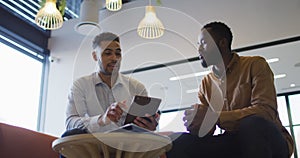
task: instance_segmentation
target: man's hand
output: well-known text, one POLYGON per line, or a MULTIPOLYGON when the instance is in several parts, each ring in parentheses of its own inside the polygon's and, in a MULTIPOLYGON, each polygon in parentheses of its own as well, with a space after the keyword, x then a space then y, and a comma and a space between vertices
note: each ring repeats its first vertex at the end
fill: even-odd
POLYGON ((121 102, 116 102, 110 105, 106 111, 105 114, 101 116, 98 122, 101 125, 106 125, 110 123, 111 121, 114 122, 118 122, 120 119, 123 113, 123 112, 122 108, 126 108, 127 107, 125 103, 127 102, 125 101, 121 102))
POLYGON ((145 117, 136 117, 136 119, 134 121, 135 124, 139 126, 147 129, 152 131, 156 130, 156 126, 158 125, 157 119, 158 121, 159 115, 160 114, 156 113, 155 116, 147 115, 147 113, 145 117))
POLYGON ((195 104, 192 109, 185 110, 185 115, 183 118, 184 124, 189 132, 194 135, 198 135, 198 136, 202 135, 202 136, 207 134, 213 132, 212 129, 214 130, 214 127, 216 123, 216 121, 213 121, 217 119, 218 115, 209 108, 205 106, 200 106, 199 104, 195 104), (206 115, 207 119, 209 120, 205 122, 207 124, 203 126, 202 125, 203 121, 204 121, 206 115), (201 129, 204 133, 201 133, 200 128, 202 126, 203 129, 201 129))

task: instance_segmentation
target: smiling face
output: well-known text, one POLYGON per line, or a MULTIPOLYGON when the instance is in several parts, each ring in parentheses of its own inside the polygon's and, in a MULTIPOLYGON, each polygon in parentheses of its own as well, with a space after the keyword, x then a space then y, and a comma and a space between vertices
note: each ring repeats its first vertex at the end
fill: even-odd
POLYGON ((122 55, 121 52, 120 43, 116 41, 101 41, 96 53, 96 55, 94 55, 94 59, 98 61, 98 64, 100 68, 100 72, 106 75, 112 75, 114 71, 117 72, 119 72, 122 55))
POLYGON ((210 29, 209 28, 207 29, 202 29, 200 34, 199 37, 198 43, 199 47, 198 48, 199 58, 201 62, 201 65, 205 68, 212 65, 216 65, 222 62, 222 57, 218 46, 219 40, 218 41, 216 37, 213 37, 213 35, 210 29), (215 38, 216 40, 213 39, 215 38))

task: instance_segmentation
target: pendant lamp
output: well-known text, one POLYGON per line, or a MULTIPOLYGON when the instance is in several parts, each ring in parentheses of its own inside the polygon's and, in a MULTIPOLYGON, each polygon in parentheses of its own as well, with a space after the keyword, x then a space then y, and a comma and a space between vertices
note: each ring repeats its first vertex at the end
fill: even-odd
POLYGON ((61 14, 57 8, 56 7, 56 0, 47 0, 43 8, 40 9, 37 14, 35 18, 35 21, 38 26, 44 29, 49 30, 54 30, 59 28, 62 27, 63 23, 63 18, 61 14))
POLYGON ((142 38, 149 39, 155 39, 161 37, 164 33, 164 27, 162 23, 157 17, 156 15, 154 6, 148 5, 150 6, 146 6, 145 16, 139 24, 138 27, 137 31, 138 35, 142 37, 142 38))

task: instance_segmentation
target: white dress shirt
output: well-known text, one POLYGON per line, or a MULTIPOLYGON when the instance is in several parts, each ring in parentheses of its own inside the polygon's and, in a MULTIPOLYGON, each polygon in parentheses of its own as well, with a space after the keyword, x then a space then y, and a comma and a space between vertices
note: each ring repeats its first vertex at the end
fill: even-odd
POLYGON ((131 102, 134 95, 140 95, 147 96, 147 92, 144 85, 138 81, 132 78, 130 78, 119 73, 118 77, 115 83, 111 89, 107 84, 102 81, 97 72, 90 75, 82 77, 78 79, 73 83, 72 87, 68 96, 68 103, 66 113, 66 126, 67 130, 75 128, 85 128, 89 130, 89 132, 102 132, 113 129, 117 127, 122 126, 125 120, 125 112, 117 123, 112 122, 107 125, 100 126, 97 122, 100 116, 104 114, 106 110, 112 103, 117 102, 121 102, 126 100, 126 104, 129 108, 131 102))

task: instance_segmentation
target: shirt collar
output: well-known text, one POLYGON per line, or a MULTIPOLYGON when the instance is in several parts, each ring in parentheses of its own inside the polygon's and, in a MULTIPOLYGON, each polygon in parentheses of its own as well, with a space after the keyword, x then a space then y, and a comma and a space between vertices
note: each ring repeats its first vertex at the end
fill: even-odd
POLYGON ((104 84, 103 80, 101 79, 98 73, 99 72, 95 72, 93 75, 94 80, 93 78, 94 82, 95 85, 101 84, 104 84))
POLYGON ((232 71, 234 67, 236 64, 236 62, 237 64, 240 58, 238 54, 234 52, 233 51, 233 56, 226 69, 226 73, 228 71, 232 71))
POLYGON ((122 76, 119 72, 118 75, 116 82, 114 86, 119 85, 123 85, 124 83, 124 81, 122 76))
MULTIPOLYGON (((239 56, 237 53, 233 52, 233 54, 232 52, 233 56, 231 60, 227 66, 226 69, 226 73, 229 72, 231 72, 234 68, 234 67, 239 60, 240 57, 239 56)), ((221 78, 225 75, 223 74, 218 74, 214 67, 212 67, 212 71, 215 77, 216 76, 217 78, 221 78)))
MULTIPOLYGON (((105 82, 103 82, 103 81, 99 75, 98 72, 95 72, 94 75, 93 79, 94 77, 94 84, 97 85, 101 84, 105 84, 105 82)), ((124 83, 120 73, 119 73, 115 84, 114 85, 114 86, 118 85, 122 85, 124 83)))

